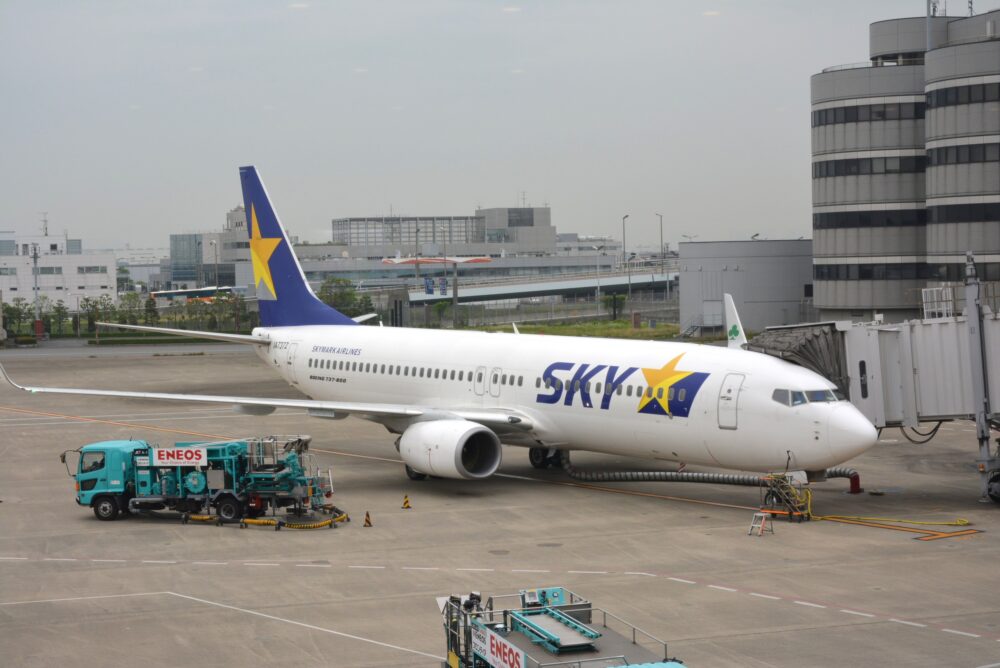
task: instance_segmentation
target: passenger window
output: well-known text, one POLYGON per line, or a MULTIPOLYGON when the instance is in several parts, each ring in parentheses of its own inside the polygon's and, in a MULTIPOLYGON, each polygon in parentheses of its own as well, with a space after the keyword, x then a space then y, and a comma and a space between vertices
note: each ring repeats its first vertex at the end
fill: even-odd
POLYGON ((675 389, 674 387, 670 387, 668 393, 668 401, 672 401, 675 397, 675 389))
POLYGON ((678 393, 678 401, 683 402, 685 401, 686 397, 686 388, 681 388, 678 393))
POLYGON ((586 393, 590 393, 591 389, 591 384, 592 383, 588 382, 584 384, 584 389, 586 393))
POLYGON ((460 370, 458 373, 458 380, 461 381, 464 379, 464 371, 460 370))
POLYGON ((663 399, 664 391, 662 387, 660 387, 659 389, 658 387, 656 394, 658 399, 663 399))
POLYGON ((540 388, 541 386, 541 379, 540 377, 536 377, 536 381, 535 386, 536 388, 540 388))
POLYGON ((618 385, 617 389, 617 393, 620 397, 621 396, 624 390, 624 386, 622 385, 618 385))
POLYGON ((517 386, 520 387, 523 385, 523 376, 518 376, 517 382, 517 386))
POLYGON ((791 405, 794 406, 801 405, 806 403, 806 398, 804 393, 800 391, 791 391, 791 405))
POLYGON ((651 387, 647 387, 646 390, 646 397, 648 398, 652 398, 653 394, 653 388, 651 387))
POLYGON ((506 385, 507 383, 507 375, 505 374, 503 374, 501 382, 502 385, 506 385))
POLYGON ((515 377, 512 375, 510 375, 508 381, 508 383, 510 386, 514 386, 515 382, 515 377))
POLYGON ((772 399, 776 402, 783 405, 789 405, 789 391, 786 389, 775 389, 772 394, 772 399))
POLYGON ((434 369, 434 378, 437 379, 439 378, 440 370, 438 369, 434 369))
POLYGON ((424 377, 425 372, 425 368, 421 367, 419 370, 419 377, 422 378, 424 377))
MULTIPOLYGON (((595 384, 595 393, 600 394, 601 392, 602 386, 603 385, 599 382, 595 384)), ((589 392, 589 387, 588 390, 589 392)))
POLYGON ((483 380, 483 375, 481 371, 477 376, 477 382, 482 382, 483 380))
POLYGON ((454 381, 456 378, 456 372, 453 370, 451 370, 450 373, 450 380, 454 381))
POLYGON ((381 367, 381 374, 385 374, 386 372, 386 365, 382 364, 381 367))
POLYGON ((495 385, 497 384, 498 377, 498 374, 494 373, 492 376, 491 384, 495 385))
POLYGON ((630 397, 632 396, 633 388, 632 386, 627 386, 627 390, 626 395, 630 397))

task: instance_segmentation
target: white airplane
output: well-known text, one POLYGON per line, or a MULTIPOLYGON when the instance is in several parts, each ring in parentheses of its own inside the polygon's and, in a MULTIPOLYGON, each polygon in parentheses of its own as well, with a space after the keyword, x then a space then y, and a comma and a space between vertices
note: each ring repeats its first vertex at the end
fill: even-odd
POLYGON ((869 449, 877 440, 875 428, 853 405, 839 397, 833 384, 817 374, 774 357, 742 350, 743 330, 734 319, 730 348, 679 343, 362 326, 320 301, 311 290, 254 166, 240 168, 262 326, 245 335, 131 326, 124 328, 245 343, 308 399, 259 398, 19 386, 0 368, 8 383, 29 392, 232 404, 247 414, 262 415, 281 407, 306 409, 311 416, 336 419, 354 415, 382 424, 399 438, 396 445, 411 477, 479 479, 492 475, 501 464, 501 444, 529 447, 529 461, 539 469, 552 463, 557 450, 581 450, 730 469, 763 472, 791 470, 820 473, 869 449))

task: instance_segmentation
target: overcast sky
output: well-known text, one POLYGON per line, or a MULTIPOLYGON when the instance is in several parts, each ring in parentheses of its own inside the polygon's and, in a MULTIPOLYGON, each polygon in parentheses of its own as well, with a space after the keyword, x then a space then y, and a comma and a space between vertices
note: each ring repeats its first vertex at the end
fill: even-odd
MULTIPOLYGON (((495 206, 550 205, 558 230, 621 236, 621 215, 630 214, 628 246, 658 244, 658 212, 664 214, 665 239, 675 243, 684 234, 710 239, 811 236, 809 76, 827 66, 867 60, 869 22, 923 13, 925 0, 537 2, 446 1, 356 2, 285 1, 53 2, 4 0, 0 5, 0 229, 34 233, 47 210, 52 232, 84 238, 85 248, 167 246, 169 233, 216 230, 241 197, 237 166, 257 164, 286 226, 305 240, 328 241, 330 218, 386 214, 457 215, 495 206)), ((998 7, 1000 0, 976 1, 977 13, 998 7)), ((951 13, 965 13, 965 1, 951 0, 951 13)))

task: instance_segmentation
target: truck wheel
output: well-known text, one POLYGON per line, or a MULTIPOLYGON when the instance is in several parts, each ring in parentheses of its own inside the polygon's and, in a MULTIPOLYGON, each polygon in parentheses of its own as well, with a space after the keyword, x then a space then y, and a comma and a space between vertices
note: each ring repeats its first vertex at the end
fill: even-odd
POLYGON ((118 504, 114 498, 109 496, 101 496, 94 501, 92 506, 95 515, 99 520, 106 521, 110 521, 114 520, 118 517, 119 509, 118 504))
POLYGON ((218 517, 224 521, 231 522, 239 520, 242 516, 242 509, 241 505, 237 499, 231 496, 225 496, 218 500, 216 506, 218 517))

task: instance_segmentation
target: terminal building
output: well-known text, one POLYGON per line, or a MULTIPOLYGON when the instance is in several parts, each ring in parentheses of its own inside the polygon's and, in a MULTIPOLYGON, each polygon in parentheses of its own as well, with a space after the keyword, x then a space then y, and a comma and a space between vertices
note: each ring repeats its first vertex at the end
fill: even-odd
POLYGON ((833 66, 811 77, 814 302, 824 319, 872 320, 878 312, 891 321, 920 316, 921 289, 962 281, 965 251, 975 252, 981 278, 1000 282, 1000 14, 999 10, 963 18, 940 16, 893 19, 870 25, 870 60, 862 64, 833 66))

